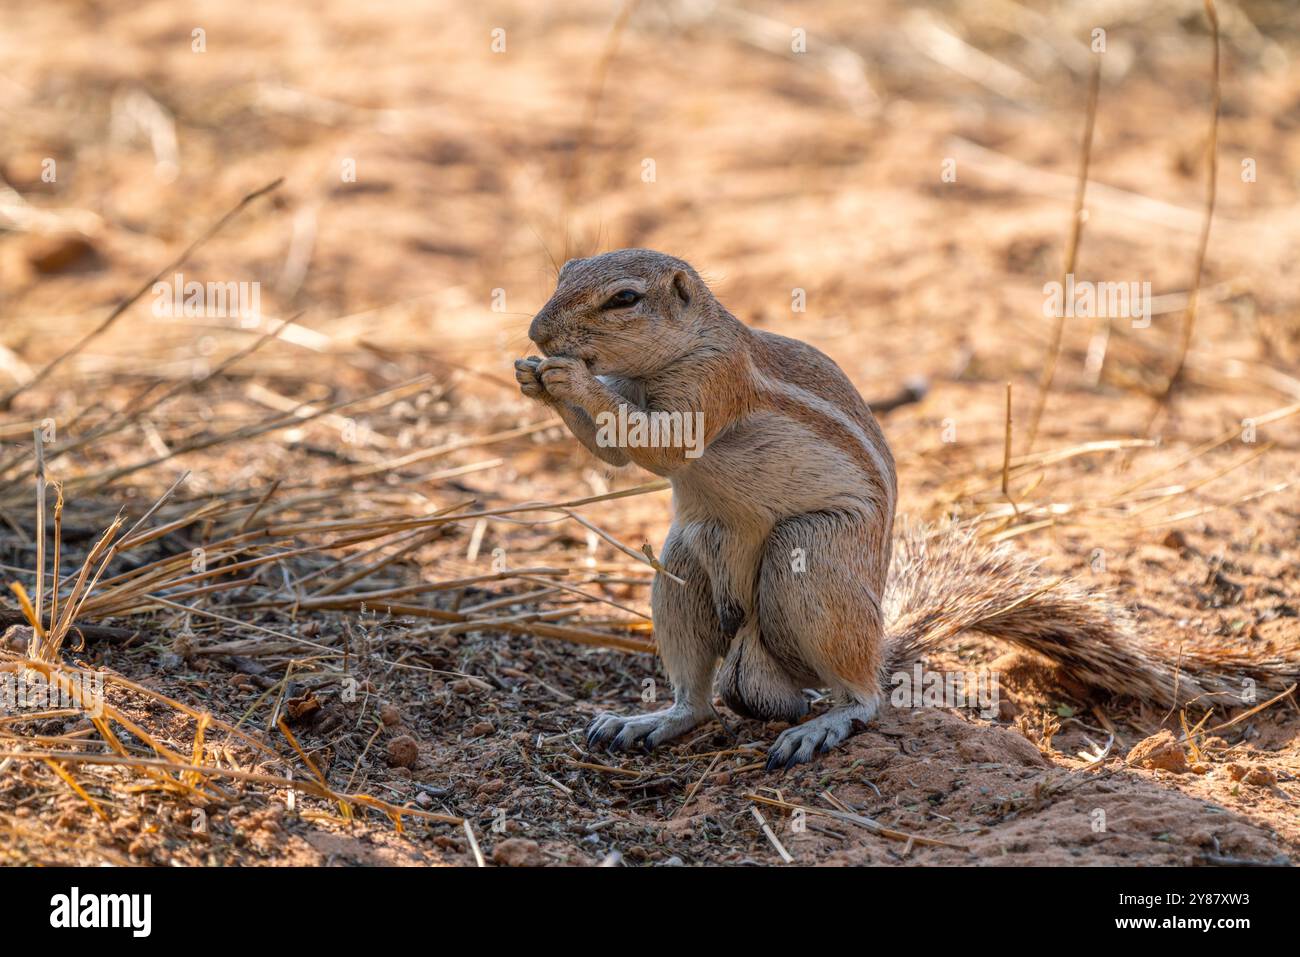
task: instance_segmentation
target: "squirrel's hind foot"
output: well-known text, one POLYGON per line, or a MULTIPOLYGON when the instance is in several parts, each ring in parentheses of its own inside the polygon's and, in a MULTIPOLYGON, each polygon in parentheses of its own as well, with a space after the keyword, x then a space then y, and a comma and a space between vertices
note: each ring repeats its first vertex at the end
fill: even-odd
POLYGON ((610 751, 627 750, 639 743, 648 751, 694 728, 712 716, 711 712, 702 713, 682 705, 676 704, 666 709, 643 715, 624 716, 606 712, 598 715, 587 728, 587 746, 592 749, 604 746, 610 751))
POLYGON ((810 761, 818 754, 824 753, 854 734, 854 722, 867 723, 876 715, 878 704, 873 701, 867 704, 858 703, 836 707, 821 715, 787 729, 780 734, 770 749, 765 769, 769 771, 780 768, 787 769, 797 764, 810 761))

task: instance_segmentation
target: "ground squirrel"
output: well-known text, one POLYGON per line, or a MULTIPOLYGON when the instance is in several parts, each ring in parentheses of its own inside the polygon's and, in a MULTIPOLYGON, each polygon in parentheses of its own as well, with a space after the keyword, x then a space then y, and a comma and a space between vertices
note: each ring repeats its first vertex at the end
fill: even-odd
POLYGON ((554 408, 584 446, 612 466, 633 463, 672 480, 674 516, 659 561, 677 579, 656 574, 651 599, 655 637, 676 697, 667 709, 639 716, 599 715, 587 730, 590 746, 658 746, 712 717, 715 675, 722 700, 741 716, 792 722, 769 750, 768 768, 803 762, 841 742, 876 713, 886 677, 963 629, 1004 638, 1059 660, 1086 683, 1164 704, 1206 693, 1241 695, 1245 678, 1275 687, 1298 669, 1293 661, 1189 656, 1171 662, 1136 638, 1129 615, 1104 596, 1068 581, 1055 581, 1009 547, 988 547, 956 528, 911 527, 894 540, 896 481, 893 456, 870 409, 837 364, 811 345, 744 325, 724 308, 692 267, 680 259, 649 250, 626 249, 565 263, 554 294, 533 320, 528 334, 545 355, 515 362, 521 392, 554 408), (836 706, 800 724, 810 707, 804 688, 830 688, 836 706))

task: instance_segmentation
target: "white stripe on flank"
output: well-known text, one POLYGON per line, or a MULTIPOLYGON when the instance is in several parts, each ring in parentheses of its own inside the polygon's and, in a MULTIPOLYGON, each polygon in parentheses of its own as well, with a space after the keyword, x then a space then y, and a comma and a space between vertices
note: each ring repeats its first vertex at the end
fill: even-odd
POLYGON ((796 385, 785 381, 775 380, 761 373, 755 373, 761 387, 783 395, 813 412, 842 426, 852 433, 870 457, 878 474, 887 486, 890 472, 878 446, 858 423, 854 421, 830 402, 796 385))

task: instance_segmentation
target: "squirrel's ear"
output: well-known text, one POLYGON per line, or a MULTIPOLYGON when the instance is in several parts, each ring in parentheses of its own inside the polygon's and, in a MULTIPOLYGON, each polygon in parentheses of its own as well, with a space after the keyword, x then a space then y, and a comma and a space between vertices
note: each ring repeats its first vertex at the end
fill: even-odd
POLYGON ((673 274, 672 283, 674 290, 684 305, 689 305, 691 298, 687 277, 683 271, 679 270, 673 274))

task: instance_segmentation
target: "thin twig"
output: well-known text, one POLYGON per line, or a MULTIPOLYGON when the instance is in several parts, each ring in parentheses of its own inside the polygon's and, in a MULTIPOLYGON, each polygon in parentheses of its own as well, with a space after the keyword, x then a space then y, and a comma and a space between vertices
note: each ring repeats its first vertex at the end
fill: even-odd
MULTIPOLYGON (((1075 269, 1084 220, 1084 205, 1100 82, 1101 59, 1098 55, 1094 60, 1089 85, 1085 131, 1080 153, 1079 169, 1069 238, 1061 283, 1063 294, 1075 269)), ((1041 418, 1053 381, 1061 349, 1067 305, 1063 300, 1056 320, 1026 441, 1026 452, 1031 451, 1036 439, 1041 418)))
POLYGON ((1192 284, 1185 313, 1178 357, 1162 393, 1158 397, 1148 429, 1153 425, 1161 409, 1165 407, 1183 376, 1197 316, 1198 302, 1210 232, 1217 196, 1217 139, 1221 101, 1219 22, 1214 0, 1204 0, 1205 11, 1211 27, 1213 45, 1212 60, 1212 113, 1207 148, 1207 172, 1206 195, 1202 224, 1199 237, 1192 284))
POLYGON ((1004 453, 1002 471, 1001 490, 1003 495, 1011 505, 1016 519, 1020 519, 1020 512, 1017 504, 1010 492, 1009 483, 1011 452, 1012 422, 1012 383, 1006 382, 1004 453))

